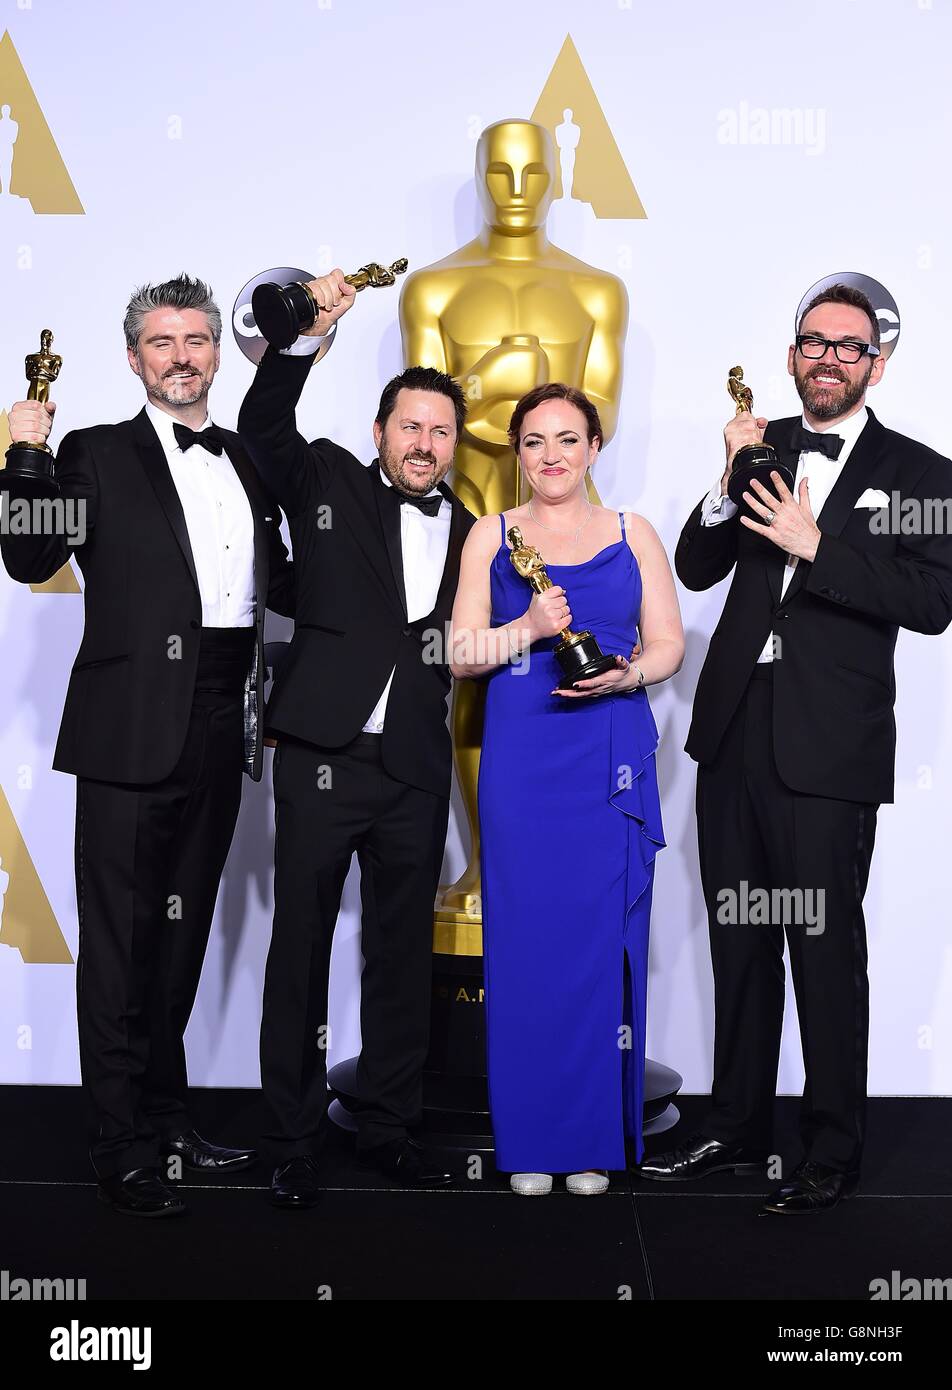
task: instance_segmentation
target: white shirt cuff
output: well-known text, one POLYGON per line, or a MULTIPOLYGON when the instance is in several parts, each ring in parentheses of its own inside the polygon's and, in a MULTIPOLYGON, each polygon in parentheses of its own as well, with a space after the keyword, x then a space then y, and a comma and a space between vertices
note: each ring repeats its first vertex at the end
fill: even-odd
POLYGON ((280 350, 280 355, 299 356, 313 355, 323 346, 327 345, 336 333, 337 326, 335 322, 326 334, 319 336, 300 336, 288 348, 280 350))
POLYGON ((738 509, 728 496, 720 492, 720 478, 718 480, 702 503, 701 522, 702 526, 713 526, 730 519, 737 513, 738 509))

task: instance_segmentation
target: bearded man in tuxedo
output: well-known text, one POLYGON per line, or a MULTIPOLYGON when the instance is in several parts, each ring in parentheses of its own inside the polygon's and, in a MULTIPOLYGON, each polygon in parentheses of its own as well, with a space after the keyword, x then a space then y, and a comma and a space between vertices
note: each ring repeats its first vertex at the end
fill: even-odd
POLYGON ((723 477, 687 520, 676 551, 676 572, 689 590, 704 590, 734 574, 698 683, 686 750, 698 762, 697 821, 702 884, 708 912, 715 991, 714 1071, 711 1110, 699 1133, 640 1167, 641 1176, 662 1182, 697 1178, 716 1171, 760 1172, 770 1148, 784 999, 783 935, 789 947, 806 1077, 800 1116, 803 1161, 764 1202, 764 1213, 793 1214, 829 1209, 857 1190, 865 1132, 868 1013, 867 948, 863 908, 879 805, 894 800, 894 650, 900 628, 939 635, 952 619, 952 536, 928 523, 952 507, 952 469, 946 457, 879 424, 865 397, 885 372, 877 317, 865 294, 836 284, 810 301, 788 353, 788 368, 803 404, 803 416, 771 422, 740 413, 724 428, 727 462, 723 477), (726 494, 737 449, 765 440, 796 477, 792 494, 776 471, 772 489, 753 481, 740 512, 726 494), (888 524, 896 494, 921 524, 899 530, 888 524), (769 919, 735 910, 754 890, 765 891, 769 919))
MULTIPOLYGON (((0 544, 7 573, 23 583, 45 582, 74 554, 84 579, 85 632, 72 670, 53 766, 77 777, 75 866, 79 925, 77 993, 81 1074, 89 1112, 90 1152, 102 1199, 126 1216, 180 1216, 186 1206, 164 1182, 159 1160, 172 1157, 191 1169, 213 1174, 241 1170, 256 1160, 253 1150, 224 1148, 201 1138, 189 1117, 184 1035, 197 990, 220 880, 238 815, 243 773, 259 781, 262 767, 263 631, 265 606, 290 616, 294 605, 293 571, 280 535, 280 513, 233 432, 211 423, 207 399, 219 365, 221 315, 206 283, 185 275, 134 292, 124 320, 128 363, 146 390, 146 405, 132 420, 71 431, 60 445, 54 473, 64 499, 74 501, 84 522, 82 543, 72 548, 63 534, 2 534, 0 544)), ((27 400, 11 407, 12 439, 43 442, 50 433, 54 404, 27 400)))
POLYGON ((267 1143, 275 1161, 270 1200, 280 1208, 312 1207, 321 1195, 318 1156, 326 1107, 326 1032, 330 951, 344 883, 354 853, 360 863, 362 910, 361 1051, 358 1067, 358 1151, 366 1164, 405 1186, 447 1185, 453 1175, 438 1170, 411 1134, 420 1121, 431 995, 433 909, 446 837, 451 779, 451 742, 445 718, 451 681, 446 643, 463 543, 475 519, 445 484, 467 411, 463 393, 452 377, 430 368, 410 367, 385 386, 372 427, 378 458, 368 467, 328 438, 307 442, 297 431, 294 412, 322 341, 354 303, 355 292, 338 269, 309 283, 320 311, 313 327, 282 353, 268 347, 240 412, 239 431, 267 486, 288 513, 298 590, 295 632, 268 702, 267 727, 279 743, 275 756, 275 914, 266 974, 261 1037, 262 1085, 273 1117, 267 1143))

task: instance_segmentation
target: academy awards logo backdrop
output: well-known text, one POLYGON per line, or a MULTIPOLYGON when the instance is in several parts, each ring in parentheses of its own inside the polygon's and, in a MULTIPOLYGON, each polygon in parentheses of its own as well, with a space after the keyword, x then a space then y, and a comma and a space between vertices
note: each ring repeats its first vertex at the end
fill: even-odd
MULTIPOLYGON (((84 210, 9 33, 5 31, 0 43, 0 219, 7 203, 27 204, 38 214, 84 214, 84 210)), ((35 592, 79 594, 81 590, 72 568, 68 564, 46 582, 29 586, 35 592)), ((5 452, 10 443, 7 414, 4 409, 0 414, 0 467, 5 466, 5 452)))
POLYGON ((0 44, 0 204, 9 199, 20 199, 29 203, 35 214, 83 214, 84 210, 9 33, 4 31, 0 44))
MULTIPOLYGON (((33 214, 84 214, 84 210, 9 32, 0 37, 0 220, 8 208, 29 208, 33 214)), ((70 952, 5 793, 0 788, 0 945, 16 950, 23 961, 30 964, 72 964, 70 952)), ((80 588, 72 568, 67 564, 47 582, 30 586, 34 592, 79 593, 80 588)), ((0 467, 4 466, 6 450, 11 441, 6 410, 0 410, 0 467)))
POLYGON ((6 796, 0 787, 0 944, 17 950, 25 964, 72 964, 71 955, 6 796))
POLYGON ((598 219, 644 219, 646 213, 572 38, 568 34, 530 118, 534 122, 548 129, 560 154, 560 168, 554 196, 590 204, 598 219))

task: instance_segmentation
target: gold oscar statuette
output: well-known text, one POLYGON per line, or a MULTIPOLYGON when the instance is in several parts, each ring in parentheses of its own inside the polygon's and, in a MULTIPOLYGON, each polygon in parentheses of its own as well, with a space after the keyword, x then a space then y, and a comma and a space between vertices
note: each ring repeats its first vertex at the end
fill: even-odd
MULTIPOLYGON (((571 689, 576 681, 591 678, 615 666, 615 658, 602 653, 596 640, 590 631, 575 633, 567 628, 560 632, 561 640, 553 650, 564 676, 559 684, 561 689, 571 689)), ((520 528, 512 527, 506 532, 511 545, 510 560, 517 573, 528 582, 535 593, 540 594, 553 587, 538 548, 524 544, 520 528)))
MULTIPOLYGON (((500 515, 525 500, 519 464, 508 438, 508 423, 517 401, 529 390, 547 382, 564 382, 584 390, 598 408, 604 430, 603 446, 612 439, 617 425, 629 300, 624 283, 614 274, 582 260, 548 239, 547 220, 559 180, 559 151, 544 125, 525 119, 507 119, 487 126, 477 144, 474 185, 484 224, 473 238, 441 259, 409 274, 400 293, 400 315, 404 366, 419 364, 446 372, 459 382, 468 400, 467 419, 456 449, 452 487, 475 516, 500 515)), ((456 684, 452 716, 455 767, 471 840, 467 865, 457 882, 441 886, 434 920, 434 950, 439 954, 479 958, 482 948, 482 914, 476 796, 486 685, 482 680, 456 684)), ((589 477, 588 496, 597 503, 599 498, 589 477)))
MULTIPOLYGON (((291 346, 301 332, 311 329, 321 311, 305 281, 294 281, 290 284, 282 286, 272 282, 264 282, 255 288, 252 295, 252 310, 256 326, 261 334, 274 348, 281 350, 291 346)), ((400 258, 388 266, 372 262, 345 276, 345 281, 359 292, 365 288, 381 288, 394 285, 397 276, 406 272, 409 264, 407 258, 400 258)))
MULTIPOLYGON (((751 482, 756 479, 776 496, 770 473, 778 470, 789 488, 793 489, 794 481, 792 473, 781 461, 772 445, 761 442, 741 447, 735 453, 728 485, 728 495, 731 501, 749 515, 750 511, 743 499, 743 493, 751 490, 751 482)), ((753 392, 743 379, 743 369, 740 365, 730 368, 727 381, 727 389, 736 407, 736 415, 753 412, 753 392)))
MULTIPOLYGON (((54 476, 52 451, 47 444, 37 441, 18 441, 12 443, 6 451, 6 466, 0 473, 0 489, 12 491, 23 497, 54 497, 60 490, 54 476)), ((46 403, 50 398, 50 386, 58 377, 62 364, 62 358, 51 351, 53 338, 52 330, 44 329, 40 335, 40 350, 25 357, 25 371, 29 386, 26 399, 46 403)))

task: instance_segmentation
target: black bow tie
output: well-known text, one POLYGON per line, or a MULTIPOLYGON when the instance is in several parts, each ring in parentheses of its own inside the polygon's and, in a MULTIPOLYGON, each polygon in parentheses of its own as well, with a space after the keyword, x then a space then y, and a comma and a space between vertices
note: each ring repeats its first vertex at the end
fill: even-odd
POLYGON ((413 506, 429 517, 435 517, 438 513, 443 500, 442 496, 439 492, 426 496, 414 496, 403 493, 393 486, 386 483, 378 463, 377 479, 379 484, 393 499, 397 505, 405 503, 413 506))
POLYGON ((428 496, 414 496, 398 493, 401 504, 408 504, 415 507, 427 516, 434 517, 438 514, 443 499, 439 493, 428 496))
POLYGON ((837 434, 822 433, 811 431, 798 424, 794 428, 791 444, 793 451, 798 453, 806 451, 820 452, 832 460, 837 460, 844 444, 843 438, 837 434))
POLYGON ((183 453, 195 444, 199 444, 212 453, 218 456, 222 456, 224 444, 223 438, 217 427, 212 425, 201 431, 197 432, 176 421, 173 425, 173 430, 177 443, 183 453))

